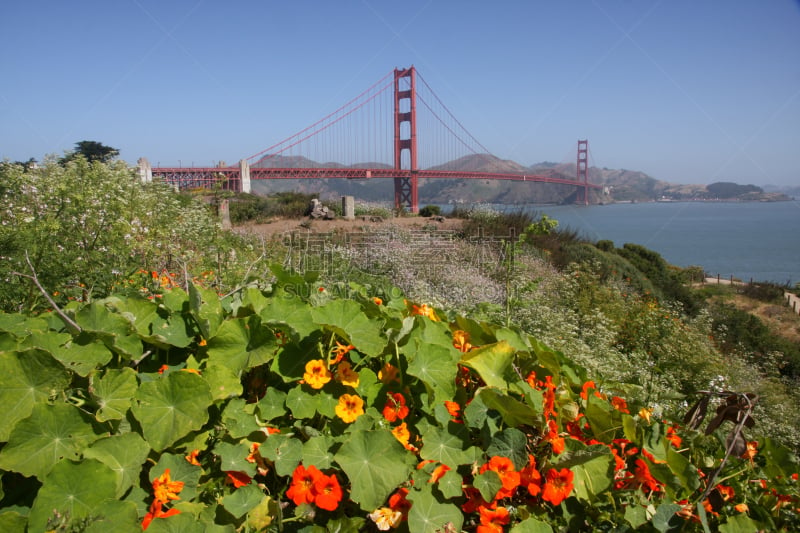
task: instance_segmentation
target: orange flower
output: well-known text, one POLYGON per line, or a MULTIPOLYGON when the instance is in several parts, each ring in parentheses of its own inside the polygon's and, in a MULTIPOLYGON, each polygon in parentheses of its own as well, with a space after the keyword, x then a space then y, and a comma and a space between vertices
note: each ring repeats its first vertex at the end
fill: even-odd
POLYGON ((354 388, 358 387, 360 378, 358 373, 355 372, 348 361, 342 361, 337 366, 335 378, 341 385, 349 386, 354 388))
POLYGON ((536 372, 531 370, 525 379, 525 381, 533 388, 537 388, 536 379, 536 372))
POLYGON ((741 457, 749 460, 752 465, 754 463, 753 459, 757 453, 758 441, 748 441, 746 444, 746 450, 741 457))
POLYGON ((636 487, 640 488, 647 493, 660 491, 660 483, 650 474, 649 467, 643 459, 636 459, 635 464, 635 469, 633 475, 627 480, 622 483, 622 488, 627 488, 636 487))
POLYGON ((389 384, 396 381, 399 381, 399 369, 389 363, 385 363, 382 368, 378 373, 378 377, 381 382, 385 384, 389 384))
POLYGON ((158 369, 158 373, 162 375, 165 371, 169 369, 169 366, 165 364, 164 364, 158 369))
POLYGON ((558 427, 555 420, 549 419, 548 424, 549 432, 544 436, 543 440, 550 443, 554 454, 557 455, 563 452, 565 448, 565 442, 564 438, 559 436, 558 427))
POLYGON ((434 310, 426 304, 419 306, 415 304, 412 304, 411 314, 414 315, 424 316, 428 318, 433 321, 437 321, 439 320, 436 315, 434 310))
POLYGON ((384 417, 388 422, 392 423, 399 419, 402 420, 409 414, 409 409, 406 405, 406 401, 403 395, 399 393, 387 393, 387 399, 384 407, 382 413, 384 417))
POLYGON ((500 499, 512 496, 521 482, 521 478, 520 473, 516 471, 512 461, 509 458, 501 456, 493 456, 488 463, 484 464, 480 469, 480 473, 490 470, 496 472, 499 476, 503 487, 496 494, 495 499, 500 499))
POLYGON ((373 297, 372 300, 375 304, 379 306, 383 304, 383 300, 381 298, 377 297, 373 297))
POLYGON ((745 503, 741 503, 736 505, 735 504, 734 508, 737 512, 741 513, 745 513, 749 511, 749 506, 745 503))
POLYGON ((540 473, 536 468, 536 462, 533 455, 529 455, 529 463, 520 472, 520 484, 526 487, 530 495, 534 497, 540 493, 542 489, 542 478, 540 473))
POLYGON ((240 471, 225 471, 227 480, 229 482, 235 487, 233 488, 239 488, 248 485, 253 480, 250 476, 244 472, 240 471))
POLYGON ((622 413, 629 413, 626 400, 623 398, 616 396, 612 396, 611 403, 614 408, 622 413))
POLYGON ((680 448, 682 441, 681 437, 678 435, 676 430, 674 426, 667 427, 666 435, 666 439, 670 442, 672 446, 676 448, 680 448))
POLYGON ((155 518, 165 518, 179 514, 181 513, 178 509, 172 508, 165 512, 162 512, 162 507, 160 503, 156 505, 151 505, 148 513, 144 517, 142 521, 142 529, 145 530, 148 528, 151 522, 155 518))
POLYGON ((570 495, 574 487, 573 482, 574 475, 572 471, 567 468, 564 468, 559 471, 555 469, 550 469, 546 475, 546 480, 543 488, 542 495, 543 500, 549 502, 553 505, 558 505, 570 495))
POLYGON ((461 407, 458 403, 453 401, 445 400, 444 403, 445 407, 450 415, 452 416, 455 422, 461 423, 460 416, 460 411, 461 407))
POLYGON ((336 342, 336 347, 331 349, 331 354, 333 357, 331 364, 335 364, 342 360, 343 356, 349 352, 350 350, 354 349, 354 345, 345 345, 337 341, 336 342))
POLYGON ((428 482, 431 483, 435 483, 443 477, 446 473, 451 468, 445 464, 441 464, 435 468, 431 475, 431 477, 428 482))
POLYGON ((410 444, 410 439, 411 435, 409 431, 405 422, 404 422, 397 426, 391 431, 393 435, 402 445, 403 443, 404 448, 415 453, 419 450, 416 447, 410 444))
POLYGON ((482 507, 479 509, 480 519, 480 525, 476 528, 476 533, 503 533, 503 526, 510 522, 510 516, 508 510, 504 507, 500 507, 495 510, 482 507))
POLYGON ((177 495, 184 487, 184 482, 176 481, 172 481, 170 477, 170 469, 165 469, 164 473, 155 479, 152 484, 154 495, 154 499, 149 508, 148 512, 144 517, 142 523, 143 530, 147 529, 154 518, 164 518, 181 513, 176 509, 171 509, 165 512, 163 510, 163 505, 168 503, 172 500, 177 500, 181 498, 177 495))
POLYGON ((453 339, 453 344, 455 348, 464 353, 468 352, 472 349, 472 345, 469 343, 470 337, 468 332, 461 330, 457 330, 452 333, 453 339))
POLYGON ((191 464, 195 466, 200 466, 200 464, 197 458, 198 455, 200 450, 199 449, 195 449, 186 456, 185 457, 186 460, 191 464))
POLYGON ((556 386, 552 381, 552 376, 548 375, 544 384, 545 390, 543 393, 543 415, 545 419, 556 416, 555 409, 555 392, 556 386))
POLYGON ((335 408, 335 413, 346 423, 352 423, 360 416, 364 414, 363 405, 363 401, 358 395, 344 394, 339 398, 339 402, 335 408))
POLYGON ((328 476, 321 474, 314 482, 314 491, 316 495, 314 501, 315 505, 323 509, 331 511, 335 510, 342 498, 343 494, 342 490, 335 475, 328 476))
POLYGON ((313 360, 308 362, 305 366, 304 381, 314 389, 320 389, 331 380, 331 374, 323 360, 313 360))
POLYGON ((583 384, 582 391, 580 394, 580 397, 585 400, 588 400, 588 394, 589 390, 593 389, 597 389, 596 388, 595 382, 590 380, 591 381, 587 381, 583 384))
POLYGON ((181 498, 177 495, 184 487, 184 482, 180 481, 172 481, 170 477, 170 469, 165 469, 164 473, 153 481, 152 484, 155 500, 161 503, 167 503, 171 500, 177 500, 181 498))
POLYGON ((306 470, 301 463, 295 468, 292 478, 292 482, 286 494, 297 506, 308 503, 313 503, 316 496, 315 489, 315 484, 318 478, 323 475, 313 464, 306 470))

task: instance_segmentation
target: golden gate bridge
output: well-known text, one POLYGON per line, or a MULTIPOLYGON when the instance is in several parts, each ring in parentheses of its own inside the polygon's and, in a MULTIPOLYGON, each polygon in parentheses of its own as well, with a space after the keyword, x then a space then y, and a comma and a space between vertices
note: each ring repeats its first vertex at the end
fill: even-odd
POLYGON ((589 204, 589 190, 602 188, 588 181, 588 140, 577 140, 576 172, 574 177, 554 172, 529 173, 521 172, 484 172, 457 167, 476 154, 489 154, 488 150, 467 131, 445 106, 413 66, 403 69, 395 69, 359 95, 322 119, 286 139, 242 160, 236 166, 194 167, 152 167, 144 157, 139 160, 139 172, 143 181, 161 180, 180 189, 217 188, 250 193, 252 180, 298 179, 311 178, 394 179, 394 207, 418 212, 418 179, 462 179, 507 180, 564 184, 577 187, 576 203, 589 204))

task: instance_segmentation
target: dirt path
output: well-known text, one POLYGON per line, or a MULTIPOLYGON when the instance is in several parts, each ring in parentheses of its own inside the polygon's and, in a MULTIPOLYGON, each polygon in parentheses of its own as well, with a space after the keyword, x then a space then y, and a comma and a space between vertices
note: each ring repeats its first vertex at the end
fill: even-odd
POLYGON ((350 221, 339 218, 332 220, 312 220, 305 217, 298 219, 277 219, 269 223, 257 224, 249 224, 234 226, 233 231, 242 234, 262 235, 268 237, 294 232, 305 233, 338 233, 386 231, 393 228, 398 228, 410 230, 459 230, 464 222, 460 219, 445 219, 438 221, 428 218, 413 216, 382 219, 376 219, 372 217, 358 217, 354 220, 350 221))

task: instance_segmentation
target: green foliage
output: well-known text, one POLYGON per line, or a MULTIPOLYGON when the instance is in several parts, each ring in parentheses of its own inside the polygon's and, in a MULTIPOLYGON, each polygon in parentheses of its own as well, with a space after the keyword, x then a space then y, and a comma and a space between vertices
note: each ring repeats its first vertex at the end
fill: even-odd
POLYGON ((397 298, 376 305, 368 296, 342 300, 314 289, 315 282, 276 268, 277 282, 265 293, 248 287, 222 298, 200 285, 165 290, 158 304, 136 295, 119 294, 71 309, 81 330, 66 335, 73 341, 95 339, 110 356, 97 358, 85 374, 71 370, 72 360, 61 349, 64 326, 56 315, 0 314, 1 360, 20 369, 0 373, 0 389, 9 398, 29 382, 34 389, 18 416, 5 422, 0 459, 3 488, 0 523, 28 530, 138 530, 145 519, 153 531, 195 528, 250 531, 299 530, 316 525, 327 529, 360 530, 379 512, 397 512, 400 531, 473 530, 482 522, 477 495, 505 510, 514 531, 588 529, 601 517, 610 528, 640 527, 650 519, 626 510, 649 504, 651 518, 698 532, 705 526, 674 515, 679 510, 692 514, 714 487, 703 484, 710 476, 734 491, 730 502, 696 518, 719 530, 740 520, 732 505, 747 504, 750 522, 757 528, 788 531, 800 526, 795 513, 774 513, 775 497, 797 498, 797 458, 771 440, 760 443, 754 462, 726 455, 727 425, 705 437, 696 424, 677 429, 684 444, 677 446, 670 433, 678 424, 635 413, 648 404, 608 399, 613 389, 584 382, 582 368, 521 331, 454 315, 446 323, 435 319, 444 313, 397 298), (343 491, 324 503, 318 491, 303 500, 295 477, 300 468, 314 468, 343 491), (307 364, 329 369, 331 378, 319 383, 307 364), (347 397, 361 399, 353 411, 339 411, 347 397), (387 399, 390 393, 410 409, 394 411, 387 399), (569 475, 570 488, 550 484, 556 475, 569 475), (121 320, 136 343, 121 340, 121 320), (18 475, 34 479, 37 485, 17 483, 18 475))
POLYGON ((239 193, 230 201, 230 214, 232 223, 237 224, 248 222, 262 223, 276 217, 297 218, 304 216, 315 194, 287 191, 274 193, 269 196, 262 196, 253 194, 239 193))
POLYGON ((418 214, 422 217, 428 217, 437 216, 441 214, 441 210, 440 206, 436 205, 427 205, 421 208, 420 207, 418 214))
POLYGON ((76 143, 74 151, 69 153, 60 160, 61 165, 73 161, 80 157, 91 163, 96 162, 107 163, 111 161, 119 155, 119 150, 102 144, 96 141, 88 141, 84 140, 76 143))
POLYGON ((730 304, 716 302, 711 305, 714 331, 720 347, 723 353, 742 357, 768 375, 782 375, 793 378, 800 378, 800 346, 784 338, 772 334, 768 327, 757 317, 730 304))
POLYGON ((0 206, 3 217, 0 226, 0 277, 5 281, 0 288, 0 309, 33 309, 49 306, 30 279, 34 274, 47 292, 61 305, 70 300, 86 301, 107 295, 114 286, 128 285, 140 289, 139 271, 166 273, 172 282, 179 281, 186 271, 206 272, 215 271, 235 278, 242 273, 232 263, 231 251, 235 245, 239 250, 238 262, 247 257, 247 250, 236 236, 223 233, 207 206, 184 196, 174 194, 167 186, 158 183, 143 184, 123 162, 101 163, 78 157, 62 166, 50 160, 38 168, 27 170, 15 165, 3 165, 0 169, 0 180, 4 185, 0 206))

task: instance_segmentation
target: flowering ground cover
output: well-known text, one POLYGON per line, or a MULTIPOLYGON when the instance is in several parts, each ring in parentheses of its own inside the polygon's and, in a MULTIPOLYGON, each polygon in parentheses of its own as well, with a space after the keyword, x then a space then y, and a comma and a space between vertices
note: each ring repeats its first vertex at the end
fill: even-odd
POLYGON ((377 531, 449 532, 630 531, 794 531, 800 527, 797 458, 779 443, 755 436, 754 396, 734 391, 698 394, 683 420, 656 418, 651 408, 605 389, 568 357, 513 327, 481 322, 453 312, 352 286, 349 299, 339 298, 310 278, 275 269, 276 281, 266 290, 248 286, 222 297, 196 280, 181 288, 160 278, 154 295, 121 292, 90 303, 71 302, 62 313, 0 314, 0 400, 6 411, 0 422, 0 531, 377 531))

